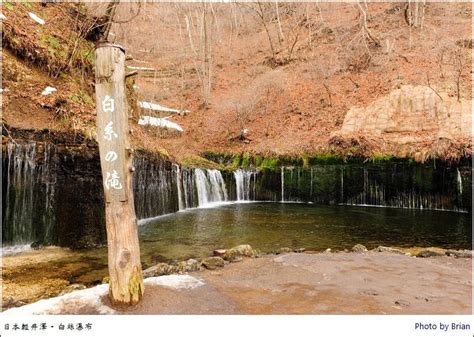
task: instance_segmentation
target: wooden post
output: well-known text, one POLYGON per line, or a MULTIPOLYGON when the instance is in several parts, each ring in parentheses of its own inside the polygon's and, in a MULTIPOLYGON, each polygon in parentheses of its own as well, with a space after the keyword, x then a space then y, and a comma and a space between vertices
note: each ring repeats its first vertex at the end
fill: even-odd
POLYGON ((140 301, 144 290, 139 247, 137 223, 134 206, 132 182, 132 152, 130 148, 128 136, 129 132, 126 95, 125 90, 125 52, 122 47, 108 43, 103 43, 96 48, 96 86, 97 135, 98 139, 106 207, 106 224, 108 247, 108 260, 110 287, 109 296, 113 304, 135 304, 140 301))

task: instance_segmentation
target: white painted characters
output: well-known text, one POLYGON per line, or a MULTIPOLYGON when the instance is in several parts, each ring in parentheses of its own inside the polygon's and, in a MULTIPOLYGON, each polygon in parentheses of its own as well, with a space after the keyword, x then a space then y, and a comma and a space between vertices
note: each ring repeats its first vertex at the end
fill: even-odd
POLYGON ((113 123, 112 121, 108 123, 104 129, 104 139, 111 141, 113 137, 116 138, 118 138, 118 136, 113 129, 113 123))
POLYGON ((118 157, 117 153, 114 151, 108 151, 106 155, 105 154, 105 159, 107 162, 111 162, 115 161, 118 157))
POLYGON ((122 189, 122 185, 120 182, 120 178, 116 170, 113 170, 112 173, 108 172, 106 172, 106 175, 105 186, 107 189, 108 190, 112 188, 113 189, 119 190, 122 189))
POLYGON ((114 100, 114 99, 107 95, 106 95, 103 101, 102 102, 102 108, 104 112, 114 112, 115 107, 114 100))

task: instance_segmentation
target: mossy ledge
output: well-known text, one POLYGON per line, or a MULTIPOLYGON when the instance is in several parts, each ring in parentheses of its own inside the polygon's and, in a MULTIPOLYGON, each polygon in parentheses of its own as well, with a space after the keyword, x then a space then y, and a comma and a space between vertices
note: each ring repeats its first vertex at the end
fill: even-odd
POLYGON ((436 159, 431 159, 422 163, 418 162, 413 158, 404 157, 404 158, 397 157, 390 154, 376 154, 372 157, 350 156, 343 156, 336 154, 328 153, 324 153, 297 155, 265 155, 245 153, 238 153, 236 154, 210 151, 204 151, 199 158, 208 165, 211 162, 218 166, 213 168, 218 168, 222 170, 232 171, 240 169, 275 170, 281 167, 293 166, 296 167, 307 167, 317 165, 365 164, 386 164, 390 163, 419 164, 434 166, 438 163, 448 163, 454 165, 464 165, 471 166, 471 158, 462 158, 454 162, 448 162, 444 160, 436 159))

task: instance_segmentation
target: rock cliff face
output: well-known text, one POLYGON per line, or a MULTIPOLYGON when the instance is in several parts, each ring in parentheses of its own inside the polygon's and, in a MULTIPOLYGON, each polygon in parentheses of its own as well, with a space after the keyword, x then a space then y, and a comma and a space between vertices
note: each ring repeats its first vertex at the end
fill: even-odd
POLYGON ((450 97, 446 94, 438 93, 426 86, 418 86, 404 85, 385 96, 379 98, 372 103, 365 107, 354 107, 347 112, 341 129, 333 135, 347 135, 352 133, 361 132, 366 134, 383 135, 390 137, 392 141, 402 144, 426 140, 451 139, 470 137, 471 133, 471 122, 472 114, 471 107, 472 101, 462 99, 458 101, 456 97, 450 97))

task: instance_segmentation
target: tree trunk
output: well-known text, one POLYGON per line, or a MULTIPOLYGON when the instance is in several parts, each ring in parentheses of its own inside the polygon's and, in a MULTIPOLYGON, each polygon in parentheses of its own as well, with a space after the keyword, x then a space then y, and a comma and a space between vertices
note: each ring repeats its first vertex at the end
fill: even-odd
POLYGON ((106 223, 108 246, 108 260, 110 284, 109 293, 110 300, 115 304, 137 304, 140 300, 144 292, 137 224, 134 206, 131 171, 133 171, 131 151, 128 138, 129 130, 128 124, 127 103, 125 92, 125 53, 123 49, 116 45, 105 43, 96 48, 96 81, 97 135, 98 139, 106 207, 106 223))

